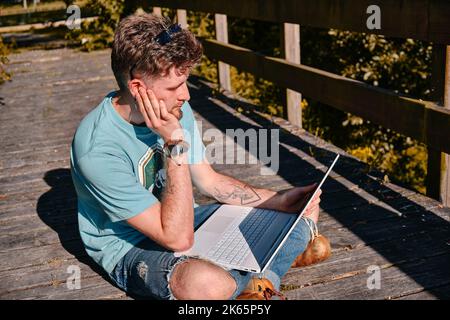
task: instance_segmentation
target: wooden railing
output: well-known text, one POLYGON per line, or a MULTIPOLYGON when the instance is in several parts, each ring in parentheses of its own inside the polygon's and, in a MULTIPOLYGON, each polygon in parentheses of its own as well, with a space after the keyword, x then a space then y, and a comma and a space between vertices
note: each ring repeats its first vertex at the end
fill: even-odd
POLYGON ((186 10, 215 13, 216 31, 216 39, 203 39, 206 56, 219 61, 219 83, 224 89, 231 90, 229 70, 229 64, 287 88, 287 100, 288 120, 301 127, 301 93, 315 100, 361 117, 427 144, 428 150, 427 195, 440 200, 446 205, 450 206, 450 152, 450 45, 450 1, 446 0, 246 0, 228 0, 224 1, 204 0, 152 0, 148 1, 156 14, 161 14, 161 7, 177 9, 178 19, 186 24, 186 10), (300 49, 300 26, 309 26, 323 28, 331 28, 384 35, 392 37, 409 38, 433 42, 433 72, 432 85, 433 101, 424 101, 411 98, 355 80, 301 64, 300 49), (284 59, 265 56, 251 50, 227 43, 227 15, 237 17, 283 23, 284 37, 284 59), (372 5, 376 5, 380 8, 381 28, 369 30, 367 26, 368 8, 372 5))

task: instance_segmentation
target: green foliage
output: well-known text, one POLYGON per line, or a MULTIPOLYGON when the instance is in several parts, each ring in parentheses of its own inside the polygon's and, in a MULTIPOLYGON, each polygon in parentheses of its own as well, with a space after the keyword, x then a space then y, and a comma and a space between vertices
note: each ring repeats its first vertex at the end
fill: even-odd
MULTIPOLYGON (((207 13, 196 12, 188 11, 187 16, 189 28, 197 37, 210 38, 215 37, 215 29, 213 17, 211 14, 207 13)), ((213 82, 217 82, 218 77, 217 72, 217 63, 211 60, 204 55, 203 55, 200 63, 196 66, 192 72, 192 74, 204 77, 206 79, 213 82)))
POLYGON ((67 7, 74 3, 76 1, 74 0, 63 0, 64 4, 65 2, 66 7, 67 7))
MULTIPOLYGON (((282 103, 284 90, 276 86, 271 82, 235 68, 231 66, 230 71, 232 91, 256 104, 261 111, 274 115, 283 116, 284 107, 282 103)), ((280 51, 278 47, 279 35, 279 30, 278 26, 270 23, 244 19, 228 18, 229 32, 229 42, 235 44, 272 56, 280 56, 280 51)), ((213 16, 214 15, 194 12, 188 12, 188 18, 189 28, 198 36, 209 38, 215 38, 215 30, 213 16)), ((217 82, 217 62, 209 60, 205 56, 198 67, 194 70, 194 74, 200 75, 211 81, 217 82)))
POLYGON ((5 66, 8 62, 8 60, 7 56, 9 53, 9 48, 3 43, 3 39, 0 35, 0 84, 2 84, 6 81, 10 79, 11 75, 5 71, 5 66))
POLYGON ((112 43, 114 35, 114 31, 117 26, 124 11, 125 5, 125 0, 88 0, 86 6, 87 10, 98 16, 98 19, 91 21, 84 21, 82 24, 80 29, 71 30, 67 35, 67 39, 77 42, 82 50, 89 51, 110 47, 112 43))
POLYGON ((78 44, 82 50, 89 51, 107 48, 111 46, 114 36, 114 31, 123 17, 136 12, 143 12, 143 8, 148 6, 148 1, 105 0, 87 0, 86 2, 85 11, 89 12, 99 17, 96 20, 83 22, 80 29, 74 29, 67 34, 66 38, 73 41, 78 44))
MULTIPOLYGON (((258 21, 245 19, 229 18, 229 42, 240 46, 245 47, 266 55, 278 57, 281 55, 280 44, 280 30, 279 25, 262 21, 258 21)), ((249 100, 259 107, 261 112, 262 111, 275 116, 285 116, 284 111, 283 102, 285 90, 264 79, 256 77, 249 73, 240 71, 232 66, 231 70, 232 88, 236 93, 249 100)))
POLYGON ((429 98, 432 46, 427 43, 410 39, 388 39, 383 36, 335 30, 320 30, 313 28, 302 27, 302 63, 319 68, 351 78, 361 80, 373 85, 393 90, 400 93, 409 94, 417 98, 425 99, 429 98))
MULTIPOLYGON (((320 30, 309 28, 302 28, 302 55, 303 63, 351 78, 389 89, 402 94, 407 94, 419 99, 429 99, 430 90, 431 62, 432 47, 426 43, 409 39, 390 39, 380 36, 334 30, 320 30)), ((350 114, 342 112, 309 99, 304 108, 304 128, 337 145, 371 165, 382 170, 395 180, 410 186, 421 192, 425 192, 426 162, 427 158, 426 147, 418 142, 387 129, 350 114)))

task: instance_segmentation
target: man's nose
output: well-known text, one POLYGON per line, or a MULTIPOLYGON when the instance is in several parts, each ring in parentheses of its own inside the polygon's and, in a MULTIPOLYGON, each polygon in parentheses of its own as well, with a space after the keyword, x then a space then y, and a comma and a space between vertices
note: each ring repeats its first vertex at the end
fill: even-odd
POLYGON ((190 96, 188 88, 186 83, 185 83, 181 86, 180 90, 181 89, 180 93, 177 100, 188 101, 190 100, 190 96))

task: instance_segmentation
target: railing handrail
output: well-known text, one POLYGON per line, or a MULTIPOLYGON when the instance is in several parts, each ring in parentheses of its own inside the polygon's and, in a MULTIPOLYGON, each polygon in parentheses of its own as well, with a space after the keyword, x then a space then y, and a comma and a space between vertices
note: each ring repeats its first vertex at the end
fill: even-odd
POLYGON ((442 201, 444 205, 450 206, 450 156, 442 152, 450 153, 450 46, 446 46, 450 41, 450 1, 446 0, 266 0, 230 0, 222 1, 200 0, 153 0, 148 2, 154 9, 154 13, 161 14, 160 6, 177 10, 177 17, 186 20, 186 10, 215 13, 217 40, 208 39, 204 40, 205 52, 207 56, 219 60, 219 82, 221 87, 228 83, 230 76, 227 63, 266 79, 286 88, 287 106, 287 117, 290 122, 301 127, 301 110, 298 106, 302 94, 346 112, 358 115, 365 119, 416 139, 427 144, 428 150, 427 175, 427 195, 442 201), (307 26, 330 29, 330 28, 383 35, 392 37, 409 38, 433 42, 433 54, 432 99, 436 103, 409 98, 393 91, 384 89, 301 64, 300 47, 300 26, 307 26), (222 39, 226 30, 226 15, 247 19, 262 20, 283 24, 284 50, 284 60, 259 54, 249 49, 231 45, 222 39), (369 28, 368 19, 373 12, 368 9, 378 10, 380 23, 375 25, 377 29, 369 28))
POLYGON ((351 79, 312 67, 288 62, 283 59, 264 56, 251 50, 234 45, 222 43, 212 39, 202 39, 207 55, 211 58, 219 60, 273 82, 278 85, 298 91, 319 101, 386 127, 416 139, 444 152, 450 153, 450 110, 440 107, 432 102, 415 99, 400 95, 389 90, 372 86, 361 81, 351 79), (362 103, 361 98, 367 99, 362 103))
POLYGON ((150 5, 154 6, 224 14, 235 17, 283 23, 290 23, 321 28, 333 28, 342 30, 380 34, 391 37, 410 38, 444 44, 450 44, 450 1, 446 0, 264 0, 263 4, 258 0, 230 0, 222 1, 200 0, 150 0, 150 5), (369 30, 366 23, 369 16, 366 9, 372 5, 379 6, 381 13, 381 28, 369 30))

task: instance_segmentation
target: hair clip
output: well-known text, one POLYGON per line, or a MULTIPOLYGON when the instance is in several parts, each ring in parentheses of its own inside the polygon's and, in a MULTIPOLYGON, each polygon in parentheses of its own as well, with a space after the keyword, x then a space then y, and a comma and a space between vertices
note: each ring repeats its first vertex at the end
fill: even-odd
POLYGON ((181 25, 177 24, 174 24, 169 27, 169 28, 164 30, 155 37, 155 41, 159 43, 160 45, 164 45, 171 41, 172 39, 171 35, 176 33, 182 31, 181 25))

